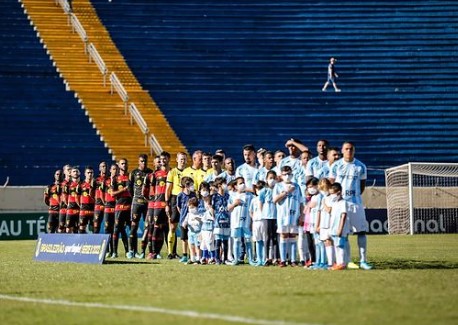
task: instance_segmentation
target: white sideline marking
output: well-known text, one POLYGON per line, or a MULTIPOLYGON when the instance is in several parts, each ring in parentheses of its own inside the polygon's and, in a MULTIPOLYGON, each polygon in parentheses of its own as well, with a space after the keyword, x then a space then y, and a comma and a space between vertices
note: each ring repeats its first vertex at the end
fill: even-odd
POLYGON ((316 325, 318 324, 289 322, 278 320, 267 320, 220 314, 209 313, 205 313, 189 310, 180 310, 168 309, 157 307, 126 305, 114 305, 99 303, 88 303, 76 302, 65 300, 43 299, 26 297, 22 297, 0 294, 0 299, 33 303, 77 307, 124 310, 157 313, 179 316, 206 319, 212 319, 238 323, 268 325, 316 325))

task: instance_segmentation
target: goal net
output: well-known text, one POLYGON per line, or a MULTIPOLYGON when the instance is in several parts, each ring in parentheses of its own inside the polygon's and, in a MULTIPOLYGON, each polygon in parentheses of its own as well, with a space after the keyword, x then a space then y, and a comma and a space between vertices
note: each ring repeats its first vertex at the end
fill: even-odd
POLYGON ((385 170, 387 206, 388 222, 388 230, 390 234, 448 233, 458 233, 458 164, 448 163, 410 163, 391 168, 385 170))

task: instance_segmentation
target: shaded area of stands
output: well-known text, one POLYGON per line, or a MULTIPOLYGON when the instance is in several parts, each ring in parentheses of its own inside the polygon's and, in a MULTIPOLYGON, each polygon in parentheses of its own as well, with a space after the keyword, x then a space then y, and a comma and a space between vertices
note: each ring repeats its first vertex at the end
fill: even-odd
POLYGON ((241 145, 248 143, 272 149, 283 148, 286 139, 297 136, 314 149, 317 139, 326 138, 339 147, 343 140, 353 140, 357 148, 357 157, 369 166, 369 183, 384 184, 383 169, 410 161, 458 162, 458 82, 456 78, 458 41, 458 3, 454 1, 338 1, 328 2, 306 1, 205 1, 189 0, 142 2, 131 0, 119 0, 109 3, 103 0, 95 0, 94 5, 135 74, 152 95, 182 140, 189 150, 202 149, 209 152, 222 147, 241 164, 241 145), (320 92, 325 79, 328 60, 332 56, 337 57, 338 82, 343 93, 320 92))
POLYGON ((5 13, 0 21, 0 88, 2 89, 0 111, 1 116, 0 123, 0 184, 4 183, 8 176, 10 180, 9 185, 43 185, 52 182, 54 170, 67 163, 82 167, 92 164, 97 170, 100 160, 112 161, 110 155, 75 98, 73 92, 67 92, 62 81, 23 12, 19 3, 14 1, 1 1, 0 12, 5 13))

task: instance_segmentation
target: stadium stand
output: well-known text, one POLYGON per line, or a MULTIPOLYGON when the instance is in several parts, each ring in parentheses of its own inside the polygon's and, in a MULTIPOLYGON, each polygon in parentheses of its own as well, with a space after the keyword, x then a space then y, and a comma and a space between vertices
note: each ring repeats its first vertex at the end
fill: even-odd
POLYGON ((9 185, 43 185, 52 182, 53 171, 67 163, 78 166, 93 165, 96 169, 101 160, 111 161, 111 156, 89 121, 73 93, 67 90, 62 81, 24 13, 20 3, 13 1, 0 1, 0 12, 4 13, 0 22, 0 74, 1 102, 0 137, 1 141, 0 152, 0 181, 1 185, 9 176, 9 185))
POLYGON ((94 0, 93 4, 112 37, 142 85, 147 88, 189 151, 200 149, 207 151, 223 148, 240 163, 242 144, 249 143, 272 149, 282 148, 289 137, 300 138, 314 150, 317 139, 326 138, 334 145, 340 145, 343 140, 353 140, 357 148, 357 157, 368 165, 370 185, 375 179, 378 186, 384 183, 383 168, 411 161, 458 162, 458 118, 457 43, 458 3, 454 1, 410 1, 406 2, 376 1, 291 2, 258 0, 248 1, 234 0, 206 1, 188 0, 166 1, 94 0), (320 91, 326 79, 327 62, 332 55, 337 58, 338 85, 343 92, 320 91))

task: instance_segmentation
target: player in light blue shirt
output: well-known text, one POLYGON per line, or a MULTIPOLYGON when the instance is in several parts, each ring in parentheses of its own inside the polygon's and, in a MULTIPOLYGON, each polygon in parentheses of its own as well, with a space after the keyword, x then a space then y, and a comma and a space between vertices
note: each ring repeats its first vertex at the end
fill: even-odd
POLYGON ((248 144, 243 147, 243 155, 245 163, 237 167, 235 174, 237 178, 239 177, 243 177, 245 182, 246 187, 246 191, 251 192, 249 193, 254 193, 253 184, 254 186, 254 177, 258 170, 256 167, 256 154, 254 146, 250 144, 248 144))
POLYGON ((304 203, 304 199, 301 193, 300 186, 296 183, 292 182, 293 176, 291 167, 285 165, 281 170, 282 182, 276 184, 273 190, 273 200, 276 204, 277 212, 277 231, 280 235, 280 251, 281 267, 286 267, 286 253, 290 250, 291 266, 297 266, 296 260, 298 227, 303 217, 304 203))
POLYGON ((293 181, 298 182, 300 171, 301 173, 301 165, 300 154, 304 151, 308 151, 308 148, 304 145, 303 145, 301 141, 297 139, 292 138, 287 141, 285 145, 288 149, 290 155, 282 159, 278 165, 278 170, 281 172, 282 167, 288 166, 292 169, 293 181))
POLYGON ((327 140, 322 139, 317 142, 317 147, 316 147, 318 155, 319 156, 317 156, 313 158, 307 163, 305 171, 306 178, 306 182, 313 177, 320 179, 318 178, 320 178, 318 174, 319 172, 322 168, 327 162, 327 152, 329 144, 327 140))
POLYGON ((266 265, 272 265, 275 258, 276 260, 277 236, 277 222, 276 205, 273 201, 273 190, 276 183, 277 175, 272 169, 267 174, 266 178, 267 186, 262 190, 258 193, 260 204, 261 202, 262 217, 266 222, 267 234, 266 238, 265 249, 266 265))
POLYGON ((234 260, 233 265, 239 264, 238 258, 240 257, 241 250, 242 238, 245 238, 246 251, 249 262, 253 262, 252 255, 251 234, 251 221, 249 213, 249 209, 253 195, 253 194, 247 191, 247 187, 243 177, 239 177, 235 179, 236 192, 232 195, 230 195, 228 203, 228 210, 231 214, 230 224, 231 226, 231 236, 234 242, 233 247, 234 260))
POLYGON ((331 170, 332 165, 339 159, 339 151, 338 149, 334 147, 330 147, 327 151, 327 161, 319 171, 316 177, 320 179, 324 178, 328 178, 329 180, 329 177, 331 170))
POLYGON ((266 181, 267 173, 269 171, 273 169, 274 167, 274 156, 273 152, 269 151, 264 151, 263 155, 263 159, 264 165, 260 168, 258 170, 254 178, 254 184, 256 184, 259 180, 264 181, 266 181))
MULTIPOLYGON (((352 232, 357 234, 360 257, 360 268, 365 269, 369 269, 373 268, 367 262, 367 240, 366 233, 368 229, 362 198, 362 194, 365 188, 367 176, 367 169, 365 165, 355 158, 355 148, 352 142, 344 142, 342 146, 342 153, 343 157, 332 165, 331 171, 329 177, 331 182, 336 182, 341 184, 342 188, 342 197, 347 203, 347 212, 352 232)), ((349 268, 356 267, 349 260, 349 268)), ((350 256, 348 247, 347 255, 350 256)))

